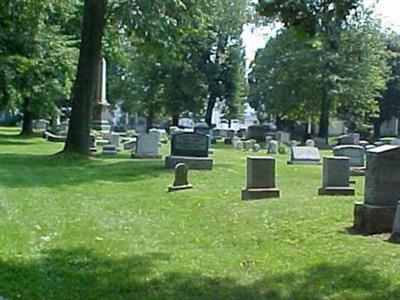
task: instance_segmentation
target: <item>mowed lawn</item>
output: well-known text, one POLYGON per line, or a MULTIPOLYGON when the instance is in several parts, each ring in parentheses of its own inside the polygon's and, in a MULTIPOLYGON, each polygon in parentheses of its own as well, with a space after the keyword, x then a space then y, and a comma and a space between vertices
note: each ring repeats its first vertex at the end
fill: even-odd
MULTIPOLYGON (((387 235, 367 237, 353 234, 347 230, 353 223, 353 204, 363 199, 363 177, 356 177, 356 197, 317 197, 317 190, 321 185, 321 166, 285 165, 289 155, 277 155, 277 185, 281 191, 281 198, 246 202, 240 200, 240 193, 245 184, 246 152, 236 151, 220 143, 215 146, 213 171, 191 171, 189 176, 194 189, 171 193, 166 192, 174 177, 173 171, 165 169, 162 160, 133 160, 126 151, 114 157, 97 156, 88 160, 66 160, 52 155, 62 149, 62 145, 48 142, 40 138, 22 138, 17 136, 17 129, 0 128, 0 299, 265 299, 400 299, 400 246, 387 242, 387 235)), ((169 146, 164 146, 163 153, 169 153, 169 146)), ((254 155, 265 155, 263 151, 254 155)))

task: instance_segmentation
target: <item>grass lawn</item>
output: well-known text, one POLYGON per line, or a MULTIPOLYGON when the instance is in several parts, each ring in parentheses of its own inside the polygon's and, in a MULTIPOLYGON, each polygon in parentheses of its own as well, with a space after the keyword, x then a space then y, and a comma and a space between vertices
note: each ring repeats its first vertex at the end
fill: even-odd
MULTIPOLYGON (((195 189, 171 193, 165 192, 174 179, 173 171, 164 169, 162 160, 132 160, 126 151, 114 157, 98 157, 88 160, 73 161, 50 156, 62 148, 61 144, 47 142, 40 138, 23 138, 16 136, 17 129, 0 128, 0 299, 151 299, 400 299, 400 245, 388 243, 385 235, 367 237, 348 233, 347 228, 353 224, 353 203, 363 199, 363 177, 356 177, 356 197, 317 197, 317 190, 321 184, 321 166, 286 166, 288 155, 277 155, 277 184, 281 191, 281 199, 244 202, 240 200, 240 193, 245 184, 245 166, 247 153, 233 150, 228 146, 217 144, 214 158, 214 171, 190 171, 190 181, 195 189)), ((169 150, 167 145, 163 150, 165 155, 169 150)))

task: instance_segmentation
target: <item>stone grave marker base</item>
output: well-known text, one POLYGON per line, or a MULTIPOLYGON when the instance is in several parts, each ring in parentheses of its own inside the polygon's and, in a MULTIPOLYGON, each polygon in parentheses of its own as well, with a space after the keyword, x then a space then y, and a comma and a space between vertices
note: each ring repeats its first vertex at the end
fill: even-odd
POLYGON ((380 206, 362 203, 356 203, 354 209, 354 228, 358 233, 365 234, 372 234, 392 232, 392 229, 396 211, 396 206, 380 206))
POLYGON ((194 187, 190 184, 187 185, 175 186, 170 185, 168 188, 168 192, 172 192, 182 190, 188 189, 192 189, 194 187))
POLYGON ((326 187, 324 188, 322 187, 318 189, 318 195, 321 196, 333 196, 337 195, 346 196, 353 196, 355 195, 355 191, 353 187, 326 187))
POLYGON ((162 157, 162 155, 143 154, 132 153, 131 156, 131 158, 138 159, 161 159, 162 157))
POLYGON ((165 160, 165 167, 170 169, 175 167, 177 163, 184 163, 192 170, 212 170, 213 166, 213 160, 212 158, 204 157, 198 157, 178 156, 167 156, 165 160))
POLYGON ((243 189, 242 192, 242 200, 255 200, 271 198, 279 198, 280 196, 280 192, 278 188, 263 188, 257 189, 253 188, 255 189, 243 189))

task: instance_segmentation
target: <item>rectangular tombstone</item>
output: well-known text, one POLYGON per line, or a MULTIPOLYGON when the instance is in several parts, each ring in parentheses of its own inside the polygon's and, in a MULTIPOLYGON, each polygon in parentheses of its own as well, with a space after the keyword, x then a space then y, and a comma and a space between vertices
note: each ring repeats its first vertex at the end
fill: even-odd
POLYGON ((318 191, 318 195, 344 195, 353 196, 355 192, 354 188, 350 187, 349 182, 349 157, 323 157, 323 178, 322 187, 318 191))
POLYGON ((279 191, 275 185, 275 159, 270 157, 247 157, 247 176, 246 189, 242 190, 242 200, 260 199, 267 198, 279 197, 279 191))
POLYGON ((209 140, 207 136, 203 134, 187 132, 177 133, 172 136, 171 151, 171 156, 178 156, 199 157, 208 157, 209 140))
POLYGON ((137 153, 132 154, 132 158, 161 158, 161 156, 159 152, 159 143, 158 136, 153 134, 142 134, 137 137, 136 152, 137 153))
POLYGON ((400 147, 391 145, 384 145, 367 151, 367 162, 365 184, 364 203, 359 203, 355 205, 354 214, 354 228, 361 233, 369 234, 387 232, 391 232, 397 203, 400 198, 400 147))
POLYGON ((365 155, 365 151, 363 147, 362 146, 354 145, 340 145, 342 146, 337 146, 333 148, 333 152, 334 156, 342 156, 349 157, 350 159, 350 167, 361 168, 363 168, 365 164, 364 159, 365 155))
POLYGON ((292 147, 291 150, 291 160, 287 162, 289 163, 287 164, 320 164, 321 159, 319 150, 315 147, 300 146, 296 147, 292 147))
POLYGON ((356 133, 350 133, 348 134, 342 135, 337 138, 338 144, 339 145, 358 145, 360 140, 360 134, 356 133))

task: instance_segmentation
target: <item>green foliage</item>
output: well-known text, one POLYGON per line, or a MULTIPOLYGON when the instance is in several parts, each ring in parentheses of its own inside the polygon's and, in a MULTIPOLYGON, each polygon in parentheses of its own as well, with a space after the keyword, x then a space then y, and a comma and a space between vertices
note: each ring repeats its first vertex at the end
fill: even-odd
POLYGON ((328 99, 330 112, 337 116, 345 119, 350 127, 355 127, 378 110, 376 99, 382 91, 388 77, 385 59, 385 49, 384 40, 377 24, 366 15, 367 20, 355 19, 342 28, 336 49, 331 47, 329 38, 323 33, 319 33, 311 39, 302 40, 296 39, 296 31, 288 29, 282 31, 274 38, 269 41, 265 49, 260 49, 252 66, 252 71, 249 77, 249 101, 252 107, 261 111, 265 111, 293 120, 306 122, 310 119, 317 120, 321 114, 323 98, 328 99))
POLYGON ((0 107, 5 108, 18 108, 25 112, 30 113, 35 117, 46 116, 54 112, 57 102, 67 99, 69 95, 75 70, 74 64, 77 56, 76 42, 68 35, 64 34, 61 25, 57 23, 54 15, 58 8, 67 13, 64 1, 59 6, 57 1, 20 1, 2 1, 0 24, 1 29, 0 40, 0 107))

